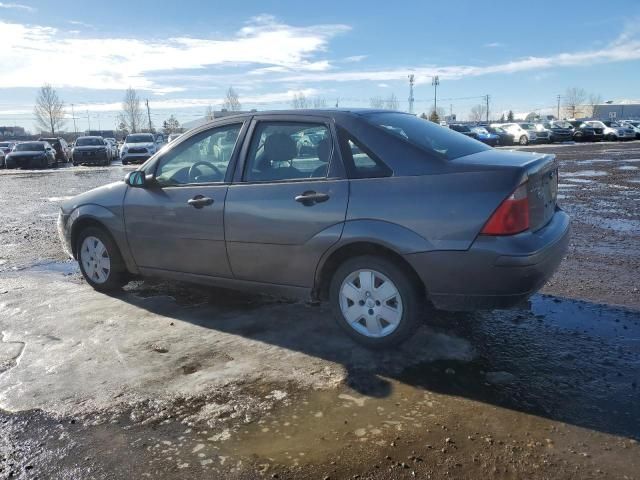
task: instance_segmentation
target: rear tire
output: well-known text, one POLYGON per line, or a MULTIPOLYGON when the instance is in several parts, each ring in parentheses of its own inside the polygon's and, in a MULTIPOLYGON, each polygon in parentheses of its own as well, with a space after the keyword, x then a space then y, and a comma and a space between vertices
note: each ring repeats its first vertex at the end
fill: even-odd
POLYGON ((525 146, 528 145, 529 142, 527 137, 524 135, 519 138, 519 145, 525 146))
POLYGON ((366 348, 377 349, 390 348, 404 341, 415 332, 420 324, 424 307, 423 296, 419 287, 410 275, 391 261, 383 257, 373 256, 360 256, 346 260, 333 275, 330 286, 330 302, 334 317, 339 326, 354 340, 366 348))
POLYGON ((88 227, 80 232, 76 245, 77 259, 82 273, 86 281, 96 290, 104 292, 118 290, 129 281, 124 262, 117 246, 111 237, 104 229, 97 227, 88 227))

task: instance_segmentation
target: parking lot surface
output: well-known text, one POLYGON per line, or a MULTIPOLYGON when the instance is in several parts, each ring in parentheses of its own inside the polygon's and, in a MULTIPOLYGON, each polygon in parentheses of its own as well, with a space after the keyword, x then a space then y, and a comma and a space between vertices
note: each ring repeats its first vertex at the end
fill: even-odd
POLYGON ((58 203, 64 198, 121 178, 131 167, 68 167, 39 171, 0 171, 0 199, 4 210, 0 230, 0 478, 442 478, 638 478, 640 470, 640 292, 640 142, 530 146, 522 150, 554 152, 560 161, 559 203, 573 216, 573 236, 566 260, 542 292, 519 310, 436 316, 403 348, 384 353, 367 351, 353 344, 334 324, 327 307, 155 280, 131 282, 119 295, 109 296, 93 291, 61 251, 55 227, 58 203))

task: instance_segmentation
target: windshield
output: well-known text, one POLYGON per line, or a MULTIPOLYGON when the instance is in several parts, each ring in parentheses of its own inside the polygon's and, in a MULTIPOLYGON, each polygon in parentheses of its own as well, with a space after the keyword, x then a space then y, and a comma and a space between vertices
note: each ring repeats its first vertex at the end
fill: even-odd
POLYGON ((534 129, 534 125, 529 123, 521 123, 520 126, 524 129, 531 130, 529 129, 534 129))
POLYGON ((100 138, 96 137, 79 137, 76 142, 76 146, 102 146, 104 145, 104 141, 100 138))
POLYGON ((154 139, 152 135, 148 134, 131 134, 133 135, 128 135, 125 140, 125 143, 153 143, 154 139))
POLYGON ((44 143, 38 142, 28 142, 26 143, 22 143, 17 145, 14 149, 16 151, 43 151, 45 150, 44 143))
POLYGON ((366 115, 365 118, 372 124, 383 128, 391 134, 417 146, 439 157, 449 160, 490 149, 484 144, 447 128, 409 114, 395 113, 375 113, 366 115))

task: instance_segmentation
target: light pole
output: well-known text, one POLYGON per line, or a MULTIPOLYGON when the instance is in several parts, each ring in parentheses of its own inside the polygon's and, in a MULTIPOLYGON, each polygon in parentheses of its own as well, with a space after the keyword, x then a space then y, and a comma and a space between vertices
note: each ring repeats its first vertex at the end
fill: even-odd
POLYGON ((434 112, 438 113, 437 112, 437 88, 440 83, 439 80, 439 76, 435 75, 432 79, 432 84, 434 87, 434 112))
POLYGON ((74 135, 77 139, 77 130, 75 114, 74 109, 74 104, 72 103, 71 105, 73 122, 74 126, 74 135))
POLYGON ((408 101, 409 103, 409 113, 412 114, 414 113, 414 78, 415 78, 413 74, 408 75, 410 89, 408 101))

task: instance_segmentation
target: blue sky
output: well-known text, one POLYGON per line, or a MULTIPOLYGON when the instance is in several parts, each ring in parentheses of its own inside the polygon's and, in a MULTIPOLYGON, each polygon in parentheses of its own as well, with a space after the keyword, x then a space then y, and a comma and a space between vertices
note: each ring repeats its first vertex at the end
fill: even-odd
POLYGON ((293 95, 301 91, 309 98, 324 98, 329 105, 368 107, 371 97, 397 96, 401 109, 407 109, 407 74, 416 75, 416 112, 429 111, 433 102, 432 74, 440 75, 439 104, 464 119, 483 94, 491 95, 491 111, 552 109, 556 96, 574 85, 607 99, 640 99, 640 1, 617 0, 613 9, 601 1, 561 2, 422 1, 408 2, 332 1, 314 3, 295 1, 181 2, 121 1, 98 2, 9 0, 0 3, 0 64, 0 123, 33 127, 32 110, 38 87, 49 81, 68 105, 74 102, 79 130, 87 127, 87 109, 93 126, 113 127, 124 89, 132 85, 151 105, 154 122, 159 123, 172 112, 183 122, 202 116, 207 105, 219 106, 229 85, 237 90, 244 108, 287 108, 293 95))

